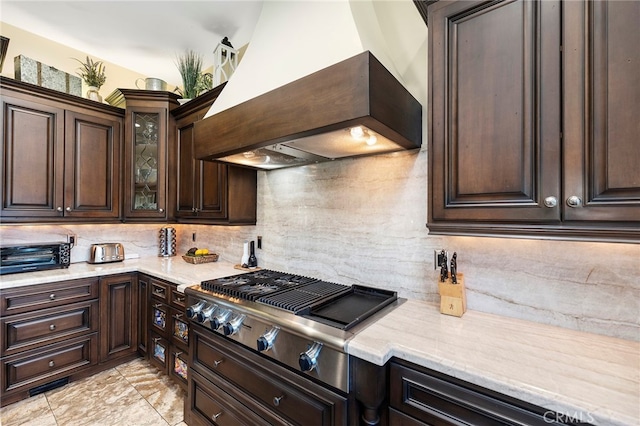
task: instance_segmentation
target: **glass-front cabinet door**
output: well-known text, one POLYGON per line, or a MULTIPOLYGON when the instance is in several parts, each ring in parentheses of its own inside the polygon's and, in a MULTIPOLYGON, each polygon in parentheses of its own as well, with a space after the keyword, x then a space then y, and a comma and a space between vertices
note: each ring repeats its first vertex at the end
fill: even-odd
POLYGON ((158 190, 158 134, 160 118, 159 114, 155 113, 140 113, 136 112, 134 115, 134 127, 135 133, 134 144, 135 148, 134 159, 134 187, 133 210, 158 210, 157 198, 158 190))
POLYGON ((125 217, 161 219, 166 218, 166 194, 167 134, 167 118, 168 112, 166 108, 151 108, 139 107, 128 111, 129 138, 127 157, 127 194, 125 217))

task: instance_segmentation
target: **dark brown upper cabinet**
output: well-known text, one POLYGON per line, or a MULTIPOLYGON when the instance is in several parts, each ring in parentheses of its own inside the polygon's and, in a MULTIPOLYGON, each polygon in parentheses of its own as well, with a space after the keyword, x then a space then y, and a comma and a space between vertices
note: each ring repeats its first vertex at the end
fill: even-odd
POLYGON ((195 158, 195 140, 194 125, 203 118, 226 85, 224 83, 172 111, 176 123, 176 143, 171 155, 174 161, 176 179, 170 182, 170 190, 176 194, 175 217, 178 222, 210 224, 256 224, 257 184, 257 171, 225 164, 220 162, 199 160, 195 158))
POLYGON ((431 234, 492 235, 638 242, 640 231, 640 131, 637 118, 640 114, 640 74, 636 71, 640 58, 640 36, 633 18, 640 13, 639 2, 534 1, 515 0, 511 1, 441 1, 428 6, 429 32, 429 91, 430 187, 428 227, 431 234))
POLYGON ((3 139, 0 164, 2 177, 0 216, 3 222, 64 221, 78 220, 89 221, 114 221, 120 219, 120 155, 122 143, 123 110, 75 96, 6 78, 0 79, 2 112, 1 132, 3 139))
POLYGON ((170 112, 179 105, 177 100, 179 96, 170 92, 145 90, 117 89, 106 99, 110 104, 126 109, 125 119, 124 156, 124 220, 161 221, 172 219, 172 194, 168 189, 168 181, 175 178, 169 169, 170 165, 169 151, 174 142, 174 122, 170 112))

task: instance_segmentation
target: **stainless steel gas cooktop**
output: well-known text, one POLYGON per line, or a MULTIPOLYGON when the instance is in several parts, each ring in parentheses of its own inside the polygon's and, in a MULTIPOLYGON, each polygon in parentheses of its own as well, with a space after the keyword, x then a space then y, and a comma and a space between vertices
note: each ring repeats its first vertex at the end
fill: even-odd
POLYGON ((188 297, 187 315, 193 323, 241 344, 256 352, 348 393, 348 356, 346 352, 347 342, 361 330, 400 303, 395 292, 356 285, 348 286, 293 274, 269 270, 258 270, 249 273, 203 281, 199 287, 191 287, 184 290, 188 297))

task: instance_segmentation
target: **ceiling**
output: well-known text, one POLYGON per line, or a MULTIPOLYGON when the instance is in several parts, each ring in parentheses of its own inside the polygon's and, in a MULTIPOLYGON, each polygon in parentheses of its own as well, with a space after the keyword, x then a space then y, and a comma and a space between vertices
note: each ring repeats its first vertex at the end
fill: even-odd
POLYGON ((190 49, 203 55, 204 69, 213 65, 213 50, 226 35, 236 49, 249 43, 262 8, 262 0, 226 0, 173 1, 165 0, 117 1, 91 0, 51 1, 0 0, 1 20, 6 23, 89 54, 94 57, 146 75, 163 79, 171 84, 181 84, 181 77, 175 65, 177 55, 190 49))

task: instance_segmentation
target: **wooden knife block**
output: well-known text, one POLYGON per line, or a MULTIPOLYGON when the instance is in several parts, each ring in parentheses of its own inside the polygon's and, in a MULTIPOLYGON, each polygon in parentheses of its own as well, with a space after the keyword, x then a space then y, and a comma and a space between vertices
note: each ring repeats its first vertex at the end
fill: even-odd
POLYGON ((462 273, 456 274, 457 280, 457 284, 452 284, 450 276, 445 282, 441 282, 438 277, 438 287, 441 298, 440 305, 440 310, 442 314, 450 315, 460 317, 463 315, 466 310, 466 292, 464 284, 464 277, 462 273))

